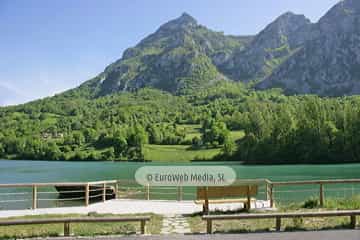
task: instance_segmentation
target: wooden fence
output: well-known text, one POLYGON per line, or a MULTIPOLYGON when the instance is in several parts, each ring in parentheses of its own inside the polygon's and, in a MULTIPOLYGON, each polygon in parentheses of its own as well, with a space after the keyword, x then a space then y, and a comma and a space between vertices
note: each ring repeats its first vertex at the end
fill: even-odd
POLYGON ((319 202, 320 206, 323 206, 325 201, 324 190, 324 186, 327 185, 348 184, 360 184, 360 179, 341 179, 336 180, 319 180, 297 181, 291 181, 273 182, 269 180, 267 182, 267 194, 268 198, 270 201, 270 207, 274 207, 275 203, 274 196, 274 191, 276 187, 285 186, 295 186, 314 185, 318 185, 319 192, 318 193, 319 202))
POLYGON ((360 210, 353 210, 351 211, 335 211, 313 212, 307 212, 285 213, 276 213, 254 214, 245 214, 223 215, 206 215, 201 218, 207 222, 207 233, 209 234, 213 233, 212 226, 213 221, 228 220, 234 220, 255 219, 267 219, 272 218, 276 219, 276 231, 280 231, 281 227, 281 218, 288 218, 311 217, 331 217, 350 216, 350 224, 353 229, 357 228, 356 227, 356 216, 360 215, 360 210))
MULTIPOLYGON (((30 188, 32 192, 31 205, 33 210, 34 209, 38 208, 38 204, 39 200, 47 201, 56 199, 39 199, 38 196, 41 193, 48 193, 46 192, 40 192, 39 189, 42 188, 59 186, 60 187, 69 187, 82 188, 74 191, 54 192, 52 193, 70 193, 75 192, 79 193, 80 197, 66 199, 69 200, 84 200, 85 206, 88 206, 92 197, 90 192, 92 191, 90 187, 95 186, 99 189, 95 191, 102 190, 101 196, 95 196, 97 197, 101 197, 102 201, 105 201, 107 193, 106 190, 108 186, 114 186, 115 195, 118 191, 117 189, 118 185, 116 180, 110 180, 108 181, 104 181, 82 182, 70 182, 48 183, 36 183, 26 184, 22 183, 16 184, 0 184, 0 188, 30 188)), ((21 194, 19 193, 5 193, 8 194, 21 194)), ((17 200, 8 200, 9 202, 14 201, 19 201, 17 200)))
MULTIPOLYGON (((137 184, 135 180, 110 180, 108 181, 84 182, 71 182, 49 183, 14 184, 0 184, 0 189, 5 188, 30 188, 31 199, 28 199, 31 203, 32 208, 35 209, 39 207, 39 201, 54 200, 56 199, 47 199, 39 198, 39 194, 43 194, 45 192, 41 192, 41 188, 60 186, 67 187, 82 187, 81 191, 85 192, 82 197, 67 200, 78 200, 83 201, 85 206, 89 205, 93 197, 91 194, 91 187, 96 186, 102 188, 102 201, 105 201, 107 193, 106 190, 108 186, 112 186, 115 190, 116 197, 133 199, 136 194, 137 199, 143 199, 147 200, 156 199, 162 194, 166 197, 172 195, 174 199, 181 201, 185 199, 190 200, 196 200, 196 191, 192 192, 185 192, 186 188, 181 186, 168 187, 141 186, 137 184), (163 192, 159 192, 160 189, 163 192)), ((328 180, 295 181, 282 181, 284 182, 271 181, 267 179, 251 179, 247 180, 239 179, 232 185, 255 185, 262 186, 261 193, 265 200, 269 201, 271 207, 275 207, 276 198, 275 197, 276 189, 285 186, 298 186, 313 185, 318 186, 318 196, 320 205, 323 206, 325 201, 324 186, 340 184, 360 184, 360 179, 328 180)), ((15 192, 6 193, 0 192, 0 197, 4 194, 22 194, 15 192)), ((8 202, 15 201, 23 201, 24 200, 9 200, 8 202)))
POLYGON ((0 221, 0 226, 26 225, 45 224, 51 224, 64 223, 64 236, 70 236, 71 231, 70 230, 70 223, 82 223, 105 222, 140 222, 140 230, 141 234, 145 234, 145 225, 147 221, 150 221, 150 216, 137 216, 133 217, 98 217, 88 218, 90 217, 82 218, 66 218, 50 219, 52 218, 46 219, 28 219, 18 220, 4 221, 0 221))

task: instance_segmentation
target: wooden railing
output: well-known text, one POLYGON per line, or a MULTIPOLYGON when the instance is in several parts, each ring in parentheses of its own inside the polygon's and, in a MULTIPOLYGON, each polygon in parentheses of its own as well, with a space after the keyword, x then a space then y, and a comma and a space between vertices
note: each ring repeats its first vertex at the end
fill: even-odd
POLYGON ((82 218, 70 218, 50 219, 52 218, 46 219, 36 219, 18 220, 4 221, 0 221, 0 226, 26 225, 45 224, 54 224, 63 223, 64 225, 64 236, 70 236, 70 223, 83 223, 106 222, 140 222, 140 230, 141 234, 145 234, 145 225, 147 221, 150 221, 150 216, 138 216, 134 217, 98 217, 88 218, 90 217, 82 218))
MULTIPOLYGON (((351 179, 329 180, 319 180, 297 181, 285 181, 283 182, 273 181, 266 179, 237 179, 232 185, 255 185, 264 186, 260 193, 264 193, 264 198, 270 202, 270 207, 275 207, 275 198, 276 188, 283 186, 289 186, 312 185, 318 185, 318 189, 319 202, 322 207, 325 201, 325 190, 324 186, 328 185, 345 184, 359 184, 360 188, 360 179, 351 179)), ((141 199, 150 200, 153 193, 156 195, 156 190, 153 190, 153 186, 148 185, 141 187, 141 191, 138 195, 141 199)), ((175 198, 180 202, 184 197, 185 193, 183 187, 179 186, 177 187, 173 187, 172 191, 177 193, 175 198)), ((118 183, 121 188, 125 186, 135 186, 137 183, 133 180, 119 180, 118 183)), ((197 197, 195 192, 192 197, 194 199, 197 197)))
MULTIPOLYGON (((146 200, 157 199, 151 197, 160 193, 157 190, 162 189, 166 189, 171 191, 168 191, 169 195, 174 194, 177 201, 181 201, 185 199, 192 200, 196 200, 196 190, 192 193, 186 193, 183 186, 163 186, 165 187, 147 185, 139 187, 138 183, 134 180, 118 180, 119 189, 123 190, 122 194, 119 194, 121 198, 126 197, 126 189, 130 190, 133 189, 137 189, 140 191, 135 195, 142 199, 146 200), (191 199, 185 197, 191 195, 191 199)), ((272 182, 266 179, 239 179, 234 182, 233 185, 261 185, 266 186, 272 182)), ((265 193, 266 197, 269 197, 266 195, 265 193)))
POLYGON ((281 227, 281 218, 288 218, 311 217, 331 217, 350 216, 350 224, 352 228, 356 229, 356 216, 360 215, 360 210, 354 210, 352 211, 329 211, 319 212, 285 213, 279 213, 257 214, 245 214, 223 215, 206 215, 201 218, 207 222, 207 233, 209 234, 213 233, 212 226, 213 221, 226 220, 234 220, 255 219, 269 219, 273 218, 276 219, 276 231, 280 231, 281 227))
POLYGON ((320 206, 323 206, 325 201, 324 191, 324 187, 325 185, 344 184, 360 184, 360 179, 341 179, 336 180, 319 180, 297 181, 291 181, 273 182, 268 180, 267 183, 267 192, 268 198, 270 201, 270 207, 274 207, 274 191, 275 187, 283 186, 310 185, 318 185, 319 187, 319 202, 320 206))
MULTIPOLYGON (((50 200, 48 199, 42 199, 37 196, 42 193, 39 188, 42 188, 60 186, 81 186, 84 194, 81 198, 75 200, 82 200, 85 206, 89 205, 92 198, 91 193, 91 186, 99 186, 103 188, 102 196, 102 200, 106 201, 106 188, 111 185, 115 188, 115 193, 118 197, 119 192, 122 196, 120 197, 131 198, 131 194, 127 194, 126 189, 128 188, 131 193, 131 189, 139 189, 135 195, 141 199, 149 200, 153 199, 151 195, 165 194, 164 192, 158 193, 156 189, 168 189, 165 191, 174 196, 176 200, 181 201, 184 199, 196 199, 196 193, 185 192, 183 186, 167 187, 154 187, 149 185, 145 186, 140 186, 133 180, 111 180, 109 181, 83 182, 70 182, 48 183, 15 184, 0 184, 0 188, 30 188, 32 192, 26 192, 33 196, 29 200, 33 209, 38 208, 38 202, 44 200, 50 200), (120 188, 125 189, 124 191, 119 191, 120 188)), ((275 207, 275 193, 277 193, 276 188, 283 186, 318 185, 318 193, 320 206, 323 206, 325 201, 324 186, 328 185, 343 184, 360 184, 360 179, 329 180, 294 181, 273 182, 267 179, 253 179, 247 180, 239 179, 235 181, 234 185, 243 185, 256 184, 264 187, 260 192, 265 193, 264 198, 269 201, 271 207, 275 207)), ((19 194, 17 193, 9 193, 12 194, 19 194)), ((0 193, 0 195, 5 193, 0 193)))
MULTIPOLYGON (((34 183, 28 184, 24 183, 10 184, 0 184, 0 188, 32 188, 32 209, 38 208, 38 200, 39 202, 38 196, 39 192, 39 188, 52 187, 58 186, 63 187, 80 187, 84 190, 76 191, 74 192, 78 192, 83 193, 84 196, 79 198, 75 198, 72 200, 84 200, 85 207, 89 205, 91 197, 90 190, 91 186, 96 186, 102 189, 102 201, 106 201, 106 192, 107 186, 114 185, 114 191, 116 195, 118 191, 117 189, 118 185, 116 180, 110 180, 106 181, 102 181, 84 182, 67 182, 45 183, 34 183)), ((52 201, 56 199, 51 199, 52 201)), ((45 200, 51 200, 47 199, 45 200)))

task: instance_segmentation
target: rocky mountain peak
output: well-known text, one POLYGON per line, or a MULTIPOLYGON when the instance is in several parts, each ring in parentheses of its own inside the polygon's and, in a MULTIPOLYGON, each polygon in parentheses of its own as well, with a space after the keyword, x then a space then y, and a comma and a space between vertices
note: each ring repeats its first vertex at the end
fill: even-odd
MULTIPOLYGON (((302 15, 295 14, 291 12, 286 12, 280 16, 271 23, 262 31, 259 34, 255 41, 266 42, 269 38, 283 42, 287 40, 293 34, 305 27, 305 28, 311 25, 311 21, 302 15)), ((267 45, 264 42, 263 44, 267 45)))
POLYGON ((197 24, 197 20, 189 14, 185 12, 182 13, 182 14, 177 20, 184 23, 190 23, 197 24))
POLYGON ((269 24, 267 28, 286 28, 295 30, 296 29, 301 26, 306 25, 311 23, 310 20, 303 15, 301 14, 296 14, 292 12, 289 11, 281 15, 273 21, 273 22, 269 24))
POLYGON ((258 86, 261 88, 280 87, 284 89, 289 93, 314 93, 326 96, 337 96, 347 94, 355 94, 360 92, 360 86, 359 82, 360 76, 359 68, 360 64, 360 49, 359 45, 360 33, 360 0, 345 0, 340 2, 330 9, 317 23, 312 26, 311 30, 307 35, 309 36, 307 40, 292 57, 288 59, 258 86))
POLYGON ((197 23, 196 19, 186 13, 162 25, 158 30, 141 41, 134 47, 127 49, 124 53, 122 58, 112 64, 92 82, 99 94, 103 95, 121 91, 131 91, 144 87, 152 87, 175 93, 181 93, 206 87, 214 83, 225 79, 246 82, 257 82, 256 86, 261 89, 276 87, 280 87, 289 93, 314 93, 322 95, 338 95, 360 93, 360 0, 345 0, 335 4, 318 23, 313 23, 303 15, 287 12, 278 17, 256 36, 241 37, 227 36, 220 32, 213 31, 197 23))
POLYGON ((181 16, 175 19, 168 22, 161 26, 159 30, 169 31, 174 30, 179 30, 194 27, 198 25, 198 24, 195 18, 194 18, 190 15, 187 13, 183 13, 181 16))
POLYGON ((286 23, 287 24, 292 23, 290 22, 298 20, 298 24, 295 25, 301 24, 300 25, 310 22, 310 20, 306 18, 303 14, 296 14, 290 11, 287 11, 275 19, 272 24, 286 23))
POLYGON ((222 66, 224 70, 233 80, 244 81, 246 82, 257 79, 261 79, 265 76, 269 74, 290 55, 297 47, 302 45, 306 40, 312 24, 304 15, 298 15, 291 12, 286 12, 277 18, 258 34, 250 44, 245 48, 243 50, 234 52, 233 57, 222 66))
POLYGON ((320 32, 326 32, 330 34, 337 32, 351 32, 359 28, 360 8, 360 0, 345 0, 341 1, 333 7, 319 20, 318 25, 320 32))

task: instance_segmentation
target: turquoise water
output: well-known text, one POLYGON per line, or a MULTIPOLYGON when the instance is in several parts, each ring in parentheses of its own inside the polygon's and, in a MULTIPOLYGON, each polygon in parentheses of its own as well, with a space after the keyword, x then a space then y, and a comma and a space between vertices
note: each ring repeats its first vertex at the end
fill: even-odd
MULTIPOLYGON (((232 167, 237 174, 237 179, 246 179, 265 178, 275 181, 312 180, 345 179, 360 178, 360 164, 315 165, 278 165, 256 166, 246 166, 238 163, 228 162, 204 162, 182 163, 177 164, 171 163, 151 163, 129 162, 76 162, 32 161, 20 161, 0 160, 0 183, 64 182, 71 181, 90 181, 120 179, 134 179, 134 175, 137 169, 142 166, 179 165, 183 166, 192 165, 224 165, 232 167)), ((275 198, 280 201, 293 201, 316 195, 318 190, 317 186, 297 186, 295 187, 283 187, 275 190, 275 198)), ((355 185, 337 185, 333 186, 325 187, 326 195, 340 197, 351 194, 356 194, 360 192, 359 186, 355 185)), ((1 202, 11 198, 1 194, 5 192, 14 191, 13 189, 0 189, 0 203, 0 208, 4 209, 15 208, 27 208, 31 206, 26 202, 14 203, 7 203, 1 202)), ((57 201, 40 202, 40 206, 60 206, 74 203, 60 203, 57 201)), ((191 199, 191 190, 189 189, 184 191, 189 193, 188 199, 191 199)), ((18 189, 17 191, 25 192, 30 190, 18 189)), ((153 198, 158 197, 156 194, 152 194, 153 198)), ((29 199, 28 194, 24 198, 29 199)), ((24 196, 16 196, 21 198, 24 196)))
POLYGON ((22 161, 0 160, 0 183, 15 183, 73 181, 89 181, 113 179, 134 179, 134 174, 138 168, 147 165, 155 166, 166 165, 179 165, 183 166, 192 165, 223 165, 232 167, 235 171, 239 179, 267 178, 274 181, 324 179, 341 179, 360 178, 360 164, 315 165, 279 165, 257 166, 247 166, 236 163, 228 162, 219 162, 215 163, 209 162, 183 163, 177 164, 171 163, 167 164, 162 163, 116 162, 81 162, 27 161, 22 161))

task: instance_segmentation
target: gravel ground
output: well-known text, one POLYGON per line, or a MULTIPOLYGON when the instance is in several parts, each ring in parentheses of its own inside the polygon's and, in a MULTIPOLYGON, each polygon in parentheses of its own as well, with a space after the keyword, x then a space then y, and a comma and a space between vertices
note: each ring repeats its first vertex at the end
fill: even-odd
MULTIPOLYGON (((0 218, 12 217, 30 215, 55 214, 86 214, 90 212, 104 213, 121 214, 151 213, 158 214, 189 214, 202 211, 202 206, 194 203, 194 201, 175 201, 145 200, 122 200, 118 199, 104 202, 105 203, 96 203, 86 207, 72 207, 50 208, 42 208, 33 210, 29 209, 25 210, 8 210, 0 211, 0 218)), ((226 204, 210 205, 211 210, 212 209, 233 210, 242 207, 241 203, 237 204, 226 204)), ((266 201, 259 201, 256 203, 258 208, 264 208, 270 204, 266 201)))

